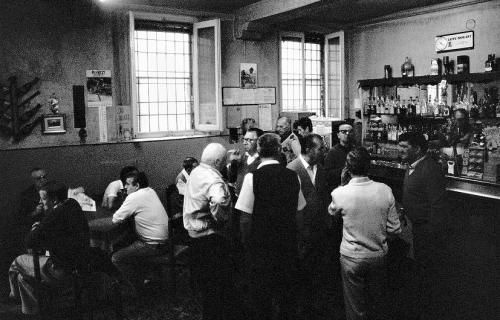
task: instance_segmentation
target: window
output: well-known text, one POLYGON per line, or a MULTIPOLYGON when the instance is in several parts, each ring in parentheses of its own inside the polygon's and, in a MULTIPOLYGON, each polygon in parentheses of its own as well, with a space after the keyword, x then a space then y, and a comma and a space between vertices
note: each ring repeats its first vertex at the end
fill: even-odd
POLYGON ((284 33, 281 37, 280 45, 281 67, 281 93, 282 111, 289 112, 314 112, 319 116, 324 116, 339 119, 343 117, 343 83, 344 79, 343 72, 343 35, 333 34, 325 37, 305 35, 300 33, 284 33))
POLYGON ((192 85, 191 64, 191 28, 183 25, 170 25, 163 23, 136 20, 134 34, 135 50, 135 83, 137 90, 137 132, 142 133, 169 131, 183 131, 192 129, 192 110, 191 89, 192 85))
POLYGON ((222 112, 220 97, 220 20, 214 20, 197 23, 195 18, 145 13, 134 13, 130 12, 131 83, 131 97, 134 125, 134 138, 144 138, 196 133, 194 129, 201 131, 221 131, 222 112))

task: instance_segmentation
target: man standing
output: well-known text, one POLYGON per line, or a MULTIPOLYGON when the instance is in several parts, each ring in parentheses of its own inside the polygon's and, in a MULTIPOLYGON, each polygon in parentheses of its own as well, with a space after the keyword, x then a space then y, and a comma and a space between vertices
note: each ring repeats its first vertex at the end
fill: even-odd
POLYGON ((196 159, 192 157, 188 157, 184 159, 183 164, 183 169, 177 176, 175 182, 176 180, 176 185, 179 195, 184 196, 187 181, 192 170, 199 164, 197 159, 196 159))
POLYGON ((244 156, 240 154, 239 150, 237 150, 230 155, 229 159, 230 163, 228 167, 228 172, 229 182, 234 183, 236 196, 238 197, 244 177, 248 173, 254 171, 260 163, 259 156, 257 152, 257 140, 263 133, 263 131, 257 128, 249 128, 245 134, 243 141, 245 152, 244 156))
POLYGON ((410 165, 408 170, 405 176, 403 190, 403 204, 407 215, 412 224, 413 241, 415 258, 418 262, 422 263, 424 267, 429 266, 432 261, 435 257, 437 247, 442 244, 432 240, 440 237, 443 225, 443 222, 446 217, 446 203, 445 199, 446 185, 446 180, 443 172, 440 167, 427 153, 428 144, 423 135, 411 132, 408 132, 401 135, 399 139, 399 144, 402 160, 410 165))
POLYGON ((299 283, 301 291, 298 295, 302 301, 306 318, 310 318, 314 317, 311 309, 313 301, 318 300, 317 295, 321 290, 313 289, 324 282, 324 278, 320 279, 320 275, 323 265, 322 260, 325 253, 325 242, 326 230, 328 226, 328 215, 329 193, 326 180, 326 174, 322 166, 319 162, 324 157, 325 145, 322 137, 316 134, 310 134, 306 136, 299 138, 301 145, 301 153, 298 158, 289 163, 287 167, 298 174, 300 181, 301 189, 306 201, 306 205, 304 209, 297 212, 298 240, 298 249, 300 266, 299 279, 299 283))
POLYGON ((383 319, 383 296, 386 279, 385 257, 388 251, 387 241, 388 235, 401 233, 400 223, 395 206, 395 200, 390 187, 382 183, 374 182, 367 177, 370 164, 370 156, 367 150, 361 147, 353 150, 347 156, 346 167, 352 177, 347 185, 336 188, 332 193, 332 202, 329 208, 330 214, 340 216, 343 220, 343 235, 340 250, 340 259, 346 315, 347 320, 364 319, 383 319))
POLYGON ((313 131, 312 120, 307 117, 302 117, 304 118, 300 118, 296 123, 297 127, 297 131, 299 135, 304 137, 312 133, 313 131))
MULTIPOLYGON (((39 192, 40 202, 44 208, 45 214, 42 220, 34 224, 26 239, 26 247, 38 250, 42 249, 50 251, 50 257, 44 256, 39 257, 41 276, 42 280, 50 285, 71 285, 68 278, 73 270, 83 268, 88 261, 89 235, 88 222, 80 206, 76 200, 67 198, 68 189, 64 184, 51 181, 42 186, 39 192)), ((32 255, 24 254, 16 258, 9 269, 10 291, 11 298, 21 299, 22 305, 22 312, 26 314, 36 314, 39 310, 38 302, 35 297, 32 284, 35 276, 32 255)))
MULTIPOLYGON (((277 120, 276 131, 280 138, 282 153, 286 156, 286 161, 285 165, 287 164, 297 157, 300 153, 300 144, 296 135, 292 131, 291 124, 291 120, 286 117, 282 117, 277 120)), ((278 156, 281 157, 281 155, 278 156)))
POLYGON ((280 138, 275 134, 263 134, 258 141, 258 151, 261 162, 256 171, 245 176, 241 191, 235 208, 243 212, 251 218, 243 220, 248 224, 242 226, 243 238, 247 244, 249 252, 251 273, 251 296, 255 310, 254 319, 273 319, 273 301, 278 305, 281 319, 291 319, 294 314, 292 283, 297 254, 297 235, 296 212, 303 209, 306 203, 300 190, 300 183, 296 173, 280 165, 276 158, 280 155, 281 149, 280 138))
POLYGON ((233 264, 230 258, 230 244, 228 240, 227 229, 230 225, 231 198, 228 187, 222 177, 221 172, 226 164, 226 150, 220 143, 210 143, 203 151, 200 165, 193 170, 187 183, 184 198, 183 218, 184 226, 192 240, 194 252, 193 273, 199 284, 202 296, 203 320, 222 319, 241 319, 241 305, 233 281, 233 264))
POLYGON ((154 190, 150 188, 148 180, 144 172, 137 173, 133 172, 127 175, 125 181, 125 187, 127 191, 127 196, 125 200, 118 210, 114 214, 112 220, 114 224, 120 224, 133 217, 137 239, 128 246, 117 251, 112 256, 112 262, 122 273, 125 279, 130 280, 136 289, 141 285, 140 269, 143 265, 143 258, 158 255, 162 253, 162 249, 168 237, 168 216, 159 198, 154 190))
POLYGON ((326 156, 324 163, 325 168, 327 172, 327 180, 329 185, 330 191, 341 185, 341 181, 342 171, 345 165, 346 158, 348 153, 352 148, 354 140, 353 133, 353 127, 345 122, 339 125, 338 130, 337 136, 340 142, 330 149, 326 156))

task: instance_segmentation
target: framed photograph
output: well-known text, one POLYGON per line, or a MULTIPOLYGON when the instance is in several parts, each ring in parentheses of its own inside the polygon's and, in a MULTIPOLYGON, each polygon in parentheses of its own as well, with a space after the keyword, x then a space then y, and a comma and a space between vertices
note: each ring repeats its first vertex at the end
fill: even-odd
POLYGON ((257 88, 257 64, 253 63, 241 63, 240 66, 240 87, 242 88, 249 89, 253 89, 257 88))
POLYGON ((65 115, 63 114, 52 114, 50 115, 44 115, 42 125, 42 133, 45 134, 55 134, 64 133, 66 132, 65 127, 65 115))

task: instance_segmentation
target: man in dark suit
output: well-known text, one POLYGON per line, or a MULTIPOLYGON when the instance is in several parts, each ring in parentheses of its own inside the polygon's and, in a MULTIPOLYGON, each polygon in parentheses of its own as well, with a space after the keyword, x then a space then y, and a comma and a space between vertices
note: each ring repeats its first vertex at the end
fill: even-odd
POLYGON ((432 259, 433 249, 438 244, 431 240, 442 237, 442 230, 446 216, 446 200, 445 202, 446 181, 443 171, 440 167, 427 153, 428 144, 423 135, 411 132, 408 132, 401 135, 399 139, 399 144, 402 160, 410 165, 408 170, 405 176, 403 190, 403 204, 407 215, 412 224, 414 241, 414 251, 416 260, 425 265, 432 259))
POLYGON ((302 192, 306 201, 306 208, 297 212, 298 242, 299 266, 299 288, 301 292, 298 295, 301 300, 299 304, 303 311, 306 318, 311 318, 315 316, 312 310, 312 302, 317 300, 317 294, 320 293, 318 286, 324 282, 320 275, 324 268, 322 260, 325 254, 325 239, 329 218, 328 214, 329 194, 327 186, 325 170, 319 162, 324 157, 325 145, 322 137, 316 134, 310 134, 306 136, 299 138, 301 145, 301 153, 298 158, 289 163, 287 167, 297 173, 300 179, 302 192))
POLYGON ((341 184, 341 180, 342 170, 344 169, 347 155, 352 149, 354 143, 353 128, 351 125, 346 122, 344 122, 339 125, 337 135, 339 142, 329 150, 325 158, 324 163, 325 170, 327 171, 327 180, 330 188, 330 192, 341 184))
POLYGON ((300 184, 296 173, 280 165, 276 159, 282 150, 279 136, 275 134, 263 134, 258 141, 258 152, 262 162, 255 171, 245 176, 239 198, 235 207, 249 217, 247 225, 241 227, 248 247, 251 272, 250 277, 250 291, 255 313, 253 319, 273 319, 273 301, 278 305, 280 314, 279 319, 293 319, 293 311, 295 306, 294 299, 295 294, 292 289, 297 252, 297 230, 295 212, 305 207, 305 201, 300 189, 300 184))

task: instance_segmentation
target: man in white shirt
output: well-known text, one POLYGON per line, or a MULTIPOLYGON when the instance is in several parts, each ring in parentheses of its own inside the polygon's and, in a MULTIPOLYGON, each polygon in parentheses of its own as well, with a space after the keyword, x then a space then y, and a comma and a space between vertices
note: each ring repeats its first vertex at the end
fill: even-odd
POLYGON ((121 205, 121 201, 120 196, 124 187, 125 179, 128 174, 133 172, 137 173, 138 169, 134 166, 127 166, 122 168, 120 172, 120 179, 111 182, 107 187, 104 193, 101 206, 105 208, 112 209, 117 209, 121 205))
POLYGON ((168 238, 168 216, 159 198, 154 190, 149 187, 148 179, 144 172, 127 174, 125 187, 128 195, 121 207, 115 212, 112 219, 113 223, 118 224, 122 223, 129 219, 134 218, 135 230, 137 238, 132 244, 115 252, 112 256, 112 261, 115 265, 122 273, 125 279, 132 280, 136 286, 141 283, 137 276, 141 274, 139 267, 141 266, 144 258, 161 254, 164 245, 168 238))
POLYGON ((388 251, 387 239, 389 235, 395 235, 401 233, 400 222, 395 206, 395 200, 390 187, 382 183, 372 181, 368 176, 368 172, 370 165, 370 156, 366 148, 358 147, 348 153, 346 161, 346 167, 352 177, 347 185, 338 187, 331 193, 332 199, 329 210, 332 215, 340 215, 343 220, 343 235, 340 250, 340 262, 344 293, 346 316, 347 320, 368 319, 383 319, 383 295, 385 291, 386 277, 386 263, 385 258, 388 251))
POLYGON ((286 157, 286 161, 285 165, 290 162, 297 157, 300 153, 300 144, 297 137, 292 130, 292 126, 290 118, 286 117, 282 117, 277 120, 276 127, 276 133, 280 136, 281 148, 283 155, 280 154, 278 158, 281 161, 285 161, 286 157))
POLYGON ((242 211, 242 237, 247 246, 250 260, 250 293, 256 319, 272 319, 274 311, 273 301, 278 305, 280 314, 277 318, 284 319, 293 318, 295 306, 292 286, 297 253, 297 236, 296 211, 305 208, 305 201, 300 189, 300 183, 297 174, 291 170, 284 167, 275 159, 280 156, 281 148, 279 135, 269 133, 261 136, 258 141, 258 151, 261 162, 256 171, 245 176, 242 188, 235 208, 242 211))
POLYGON ((183 217, 184 226, 191 238, 194 258, 192 264, 193 275, 199 284, 202 297, 203 320, 220 319, 241 319, 241 304, 233 282, 233 263, 230 256, 230 246, 227 230, 230 225, 231 199, 228 186, 220 173, 226 164, 226 150, 220 143, 209 143, 203 151, 200 165, 193 169, 187 182, 184 198, 183 217))

